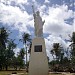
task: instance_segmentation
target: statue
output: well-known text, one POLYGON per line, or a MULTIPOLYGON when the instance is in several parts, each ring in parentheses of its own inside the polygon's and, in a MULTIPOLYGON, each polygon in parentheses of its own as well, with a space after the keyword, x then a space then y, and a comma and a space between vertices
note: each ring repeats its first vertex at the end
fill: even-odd
POLYGON ((38 37, 43 37, 43 26, 45 22, 46 21, 42 21, 42 18, 40 16, 40 12, 39 11, 35 12, 34 9, 34 7, 32 5, 33 10, 34 22, 35 32, 35 36, 38 37))

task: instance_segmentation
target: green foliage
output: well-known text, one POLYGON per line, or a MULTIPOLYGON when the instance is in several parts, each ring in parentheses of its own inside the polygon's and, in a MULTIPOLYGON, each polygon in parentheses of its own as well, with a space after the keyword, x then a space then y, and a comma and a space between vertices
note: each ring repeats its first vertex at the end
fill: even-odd
POLYGON ((6 50, 6 44, 8 40, 8 34, 7 30, 3 27, 1 28, 0 29, 0 70, 2 70, 3 65, 4 67, 5 62, 6 50))
MULTIPOLYGON (((24 33, 22 36, 22 39, 20 39, 23 43, 25 45, 25 49, 23 48, 22 47, 17 56, 15 56, 15 54, 13 50, 16 48, 17 44, 14 43, 14 40, 9 39, 9 34, 7 30, 3 27, 1 28, 0 29, 0 70, 3 70, 5 68, 7 71, 9 66, 10 68, 11 66, 14 67, 15 71, 16 70, 19 68, 20 69, 26 66, 27 72, 28 70, 29 62, 27 60, 27 54, 31 52, 31 47, 32 45, 30 35, 28 33, 24 33), (26 63, 25 65, 24 57, 26 53, 26 63), (29 46, 30 44, 29 51, 28 51, 27 47, 29 43, 29 46)), ((61 71, 65 71, 63 70, 67 71, 65 70, 70 71, 75 71, 75 66, 74 68, 75 64, 75 32, 73 32, 72 35, 70 42, 71 41, 70 47, 69 45, 70 49, 70 50, 71 51, 67 50, 68 51, 70 52, 67 52, 67 56, 68 54, 67 58, 66 56, 65 58, 65 54, 66 52, 63 47, 58 43, 54 43, 53 46, 53 48, 50 53, 52 54, 53 58, 53 60, 51 62, 48 62, 50 68, 54 71, 54 70, 61 71), (68 55, 69 57, 71 58, 69 59, 68 57, 68 55), (69 55, 72 55, 70 56, 69 55)), ((48 61, 49 61, 49 57, 48 56, 48 61)))
POLYGON ((0 70, 3 70, 1 69, 6 68, 7 71, 9 66, 10 68, 12 66, 17 70, 18 67, 21 68, 25 66, 24 57, 26 53, 26 63, 27 61, 27 49, 26 44, 27 46, 28 42, 30 43, 31 42, 30 35, 28 33, 24 33, 22 36, 21 42, 22 40, 24 45, 25 43, 25 51, 24 48, 21 49, 17 56, 15 56, 15 54, 13 50, 16 48, 17 44, 14 43, 14 40, 8 38, 9 36, 9 34, 7 30, 3 27, 1 28, 0 29, 0 70))
POLYGON ((51 68, 54 72, 54 70, 60 71, 64 71, 75 72, 75 66, 74 68, 75 64, 75 31, 74 33, 73 31, 72 36, 70 41, 71 43, 67 49, 67 52, 65 51, 64 50, 59 44, 60 43, 54 43, 53 45, 53 49, 51 51, 52 56, 55 55, 57 60, 54 59, 54 60, 49 63, 51 67, 51 68), (67 53, 67 57, 64 56, 64 53, 67 53), (68 57, 69 57, 69 58, 68 59, 68 57), (57 65, 58 65, 58 66, 57 67, 57 65))
POLYGON ((7 71, 8 67, 9 66, 14 55, 15 54, 13 50, 16 46, 16 45, 13 40, 8 39, 9 35, 9 34, 5 28, 3 27, 1 28, 0 29, 0 70, 2 70, 2 68, 6 68, 7 71))
POLYGON ((27 33, 23 33, 22 37, 23 38, 19 40, 23 42, 23 44, 25 44, 28 42, 31 42, 30 35, 27 33))
MULTIPOLYGON (((53 43, 53 49, 51 51, 52 56, 55 55, 57 60, 59 60, 63 59, 64 51, 63 47, 61 47, 59 43, 53 43)), ((54 57, 53 56, 53 58, 54 58, 54 57)))
POLYGON ((72 33, 71 42, 73 43, 70 44, 71 50, 71 64, 75 66, 75 32, 72 33))
POLYGON ((6 45, 5 44, 8 40, 9 33, 7 31, 3 26, 1 29, 0 27, 0 47, 2 48, 6 48, 6 45))
POLYGON ((21 48, 21 49, 18 55, 20 57, 23 59, 24 59, 25 52, 24 48, 21 48))
POLYGON ((16 47, 16 45, 13 40, 12 40, 8 41, 8 42, 5 54, 5 59, 6 63, 5 61, 6 70, 8 69, 8 65, 9 67, 10 65, 15 53, 14 53, 13 49, 17 48, 16 47))
MULTIPOLYGON (((27 33, 23 33, 22 38, 23 39, 20 39, 23 43, 25 45, 26 57, 26 64, 27 66, 27 51, 28 53, 27 49, 27 45, 31 43, 31 39, 29 34, 27 33)), ((25 67, 27 67, 28 70, 28 66, 25 67)))
POLYGON ((24 59, 25 51, 23 47, 18 54, 16 58, 14 55, 12 62, 14 63, 12 63, 15 69, 16 71, 18 67, 19 69, 23 68, 25 64, 24 59))
POLYGON ((74 43, 75 43, 75 32, 72 33, 71 41, 74 43))
POLYGON ((25 64, 24 60, 25 52, 24 48, 21 48, 21 49, 17 57, 19 64, 20 68, 22 68, 25 64))

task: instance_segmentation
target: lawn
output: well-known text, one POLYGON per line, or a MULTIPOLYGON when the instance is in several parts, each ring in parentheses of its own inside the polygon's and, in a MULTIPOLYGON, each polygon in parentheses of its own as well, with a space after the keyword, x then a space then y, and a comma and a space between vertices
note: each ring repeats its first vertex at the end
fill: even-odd
POLYGON ((24 75, 29 75, 25 73, 27 72, 23 71, 0 71, 0 75, 8 75, 14 73, 12 72, 20 73, 24 73, 24 75))
MULTIPOLYGON (((0 75, 8 75, 12 73, 12 72, 23 73, 25 74, 23 75, 29 75, 24 71, 0 71, 0 75)), ((71 75, 73 74, 68 73, 64 74, 55 74, 52 73, 48 75, 71 75)), ((74 73, 73 75, 74 75, 75 75, 74 73)))
MULTIPOLYGON (((12 73, 12 72, 23 73, 25 74, 23 75, 29 75, 25 73, 27 72, 23 71, 0 71, 0 75, 8 75, 12 73)), ((53 75, 55 74, 51 74, 49 75, 53 75)))

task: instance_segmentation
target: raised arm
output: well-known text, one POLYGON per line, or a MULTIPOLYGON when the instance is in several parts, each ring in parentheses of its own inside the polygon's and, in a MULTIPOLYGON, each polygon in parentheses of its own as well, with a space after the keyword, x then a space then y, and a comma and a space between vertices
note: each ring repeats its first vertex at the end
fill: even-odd
POLYGON ((35 14, 34 8, 33 4, 32 6, 33 14, 35 14))
POLYGON ((36 14, 34 10, 34 6, 32 4, 33 15, 35 19, 36 15, 36 14))

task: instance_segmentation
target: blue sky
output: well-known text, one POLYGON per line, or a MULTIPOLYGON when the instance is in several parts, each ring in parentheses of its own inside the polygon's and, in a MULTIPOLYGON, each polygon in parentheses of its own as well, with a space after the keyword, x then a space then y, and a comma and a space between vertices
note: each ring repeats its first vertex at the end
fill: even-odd
POLYGON ((50 51, 52 47, 52 45, 54 42, 58 42, 61 43, 64 48, 69 47, 67 46, 71 43, 69 41, 65 41, 65 40, 69 40, 70 39, 68 35, 69 34, 71 35, 74 30, 75 32, 75 14, 74 16, 75 10, 75 0, 0 0, 0 27, 4 26, 5 27, 12 32, 10 36, 10 38, 15 39, 15 43, 19 45, 17 47, 15 51, 15 52, 19 51, 19 49, 24 47, 22 43, 20 42, 19 41, 19 40, 24 32, 29 33, 33 39, 34 35, 34 23, 32 9, 32 5, 33 3, 35 7, 35 11, 39 10, 40 12, 40 14, 43 20, 45 20, 45 23, 43 29, 44 35, 46 46, 47 55, 50 56, 51 56, 50 51))

